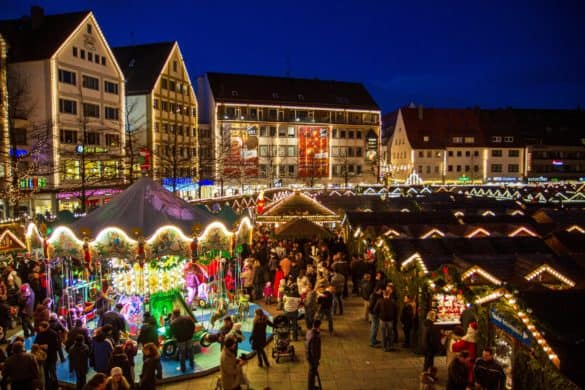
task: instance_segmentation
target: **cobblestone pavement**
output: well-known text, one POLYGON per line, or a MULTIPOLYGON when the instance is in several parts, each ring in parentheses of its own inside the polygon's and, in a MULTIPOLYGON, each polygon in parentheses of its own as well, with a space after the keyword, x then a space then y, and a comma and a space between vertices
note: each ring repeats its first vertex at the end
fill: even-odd
MULTIPOLYGON (((355 390, 397 389, 414 390, 419 388, 419 377, 423 363, 422 357, 408 350, 400 348, 392 352, 385 352, 379 348, 372 348, 368 346, 369 332, 369 324, 361 317, 362 299, 350 296, 346 301, 344 316, 334 316, 334 325, 335 331, 333 336, 328 335, 326 321, 322 326, 322 358, 319 370, 324 390, 355 390)), ((304 336, 299 341, 293 343, 298 357, 298 362, 281 361, 278 365, 270 356, 272 342, 265 348, 272 366, 267 369, 258 367, 256 358, 250 360, 244 369, 253 389, 292 390, 307 388, 307 366, 304 356, 304 336)), ((194 389, 215 389, 219 372, 208 376, 174 384, 169 384, 161 387, 165 390, 194 389)), ((446 376, 445 358, 440 356, 435 358, 435 364, 438 368, 440 381, 438 388, 444 388, 446 376)), ((267 308, 271 313, 276 314, 275 305, 267 308)), ((307 329, 303 325, 302 334, 307 329)))

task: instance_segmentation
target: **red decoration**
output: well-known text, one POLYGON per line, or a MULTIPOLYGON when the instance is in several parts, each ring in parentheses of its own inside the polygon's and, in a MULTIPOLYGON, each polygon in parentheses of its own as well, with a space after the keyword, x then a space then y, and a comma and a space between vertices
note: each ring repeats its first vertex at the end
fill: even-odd
POLYGON ((449 274, 449 270, 447 266, 444 266, 443 269, 443 273, 444 275, 448 275, 449 274))
POLYGON ((257 204, 257 212, 258 214, 262 214, 264 210, 266 200, 262 198, 263 199, 258 199, 257 204))

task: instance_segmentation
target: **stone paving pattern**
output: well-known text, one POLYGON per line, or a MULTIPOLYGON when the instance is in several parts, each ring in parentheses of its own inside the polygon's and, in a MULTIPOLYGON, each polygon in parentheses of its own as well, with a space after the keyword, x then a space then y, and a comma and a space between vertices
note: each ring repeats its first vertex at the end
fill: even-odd
MULTIPOLYGON (((361 298, 351 297, 345 301, 345 311, 343 316, 334 316, 334 324, 335 332, 333 336, 328 335, 326 321, 322 326, 322 358, 319 370, 324 390, 372 390, 399 389, 412 390, 419 389, 419 378, 423 363, 422 356, 397 346, 396 351, 386 352, 379 348, 372 348, 368 346, 369 334, 369 325, 362 317, 363 306, 361 298)), ((284 358, 278 364, 271 358, 272 342, 265 348, 271 364, 270 368, 259 368, 255 357, 243 368, 251 383, 251 388, 261 390, 268 387, 273 390, 294 390, 307 388, 307 366, 304 356, 304 336, 294 343, 298 361, 293 363, 284 358)), ((160 387, 165 390, 200 389, 214 389, 220 372, 204 377, 160 387)), ((445 356, 437 356, 434 361, 439 370, 438 375, 440 379, 437 389, 443 389, 446 381, 445 356)), ((276 311, 276 305, 264 307, 274 315, 280 314, 276 311)), ((303 335, 305 331, 304 321, 300 321, 303 335)))

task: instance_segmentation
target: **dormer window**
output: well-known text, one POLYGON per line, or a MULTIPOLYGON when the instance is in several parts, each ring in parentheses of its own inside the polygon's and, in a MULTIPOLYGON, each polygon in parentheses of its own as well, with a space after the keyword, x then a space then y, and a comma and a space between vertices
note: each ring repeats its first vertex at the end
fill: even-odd
POLYGON ((238 91, 234 90, 231 91, 232 97, 237 97, 238 95, 238 91))
POLYGON ((279 94, 277 92, 273 92, 272 94, 272 98, 275 99, 279 99, 279 94))
POLYGON ((302 94, 298 94, 297 97, 299 101, 304 101, 304 96, 302 94))
POLYGON ((430 138, 429 136, 423 136, 423 142, 429 142, 430 138))
POLYGON ((92 28, 91 24, 87 24, 86 29, 87 33, 90 34, 92 33, 92 28))

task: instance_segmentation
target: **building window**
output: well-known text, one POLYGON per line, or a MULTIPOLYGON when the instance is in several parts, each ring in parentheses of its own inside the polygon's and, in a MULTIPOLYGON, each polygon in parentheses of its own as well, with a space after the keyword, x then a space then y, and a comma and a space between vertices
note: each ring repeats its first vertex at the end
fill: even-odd
POLYGON ((473 152, 473 156, 476 157, 480 156, 479 155, 479 150, 478 152, 477 150, 473 152))
POLYGON ((96 132, 86 132, 85 134, 85 138, 84 143, 87 145, 99 145, 100 143, 100 134, 96 132))
POLYGON ((80 51, 80 57, 81 59, 85 59, 85 51, 86 50, 82 49, 80 51))
POLYGON ((173 62, 173 71, 176 72, 177 72, 178 66, 178 64, 176 60, 174 61, 173 62))
POLYGON ((73 130, 60 130, 60 142, 63 144, 76 144, 77 142, 77 131, 73 130))
POLYGON ((356 157, 362 157, 362 148, 360 147, 356 147, 356 154, 355 152, 356 157))
POLYGON ((293 177, 295 176, 295 165, 288 165, 288 176, 293 177))
POLYGON ((475 143, 475 138, 473 137, 466 137, 465 136, 464 141, 467 144, 471 144, 475 143))
POLYGON ((77 102, 71 100, 63 99, 59 99, 59 104, 60 112, 63 113, 73 114, 77 114, 77 102))
POLYGON ((430 137, 428 136, 423 136, 423 142, 424 142, 426 143, 430 141, 430 137))
POLYGON ((501 143, 502 141, 502 137, 500 136, 492 136, 491 139, 492 142, 495 143, 501 143))
POLYGON ((83 75, 82 78, 82 83, 84 88, 86 88, 94 90, 99 90, 99 81, 97 78, 85 75, 83 75))
POLYGON ((288 137, 290 138, 294 138, 295 136, 295 128, 291 126, 292 127, 288 127, 288 137))
POLYGON ((471 169, 469 165, 465 165, 465 172, 469 172, 471 169))
POLYGON ((348 131, 348 137, 349 139, 353 139, 354 137, 354 131, 350 131, 352 130, 348 131))
POLYGON ((62 69, 59 69, 58 73, 59 81, 63 83, 74 85, 76 85, 76 73, 62 69))
POLYGON ((97 64, 99 64, 100 60, 100 56, 96 54, 94 56, 94 62, 97 64))
POLYGON ((279 146, 278 149, 278 157, 285 157, 286 151, 286 147, 284 146, 279 146))
POLYGON ((514 137, 510 136, 506 136, 505 138, 504 136, 504 142, 507 143, 512 143, 514 141, 514 137))
POLYGON ((116 147, 120 145, 120 139, 119 135, 115 134, 106 134, 106 144, 107 146, 116 147))
POLYGON ((115 94, 117 95, 119 94, 118 89, 118 84, 116 83, 111 82, 107 81, 104 81, 104 91, 107 93, 115 94))
POLYGON ((434 166, 434 173, 437 174, 439 173, 439 166, 434 166))
POLYGON ((519 164, 509 164, 508 167, 508 172, 511 173, 518 173, 519 171, 519 164))
POLYGON ((421 158, 425 157, 424 156, 424 152, 423 151, 419 151, 418 153, 418 157, 421 158))
POLYGON ((270 129, 270 137, 275 137, 276 135, 276 128, 275 126, 271 126, 270 129))
POLYGON ((163 100, 161 102, 161 107, 162 111, 167 112, 169 111, 169 105, 167 101, 163 100))
POLYGON ((448 170, 447 168, 448 172, 452 172, 453 170, 453 166, 452 165, 448 165, 448 170))
POLYGON ((337 128, 333 128, 332 133, 332 138, 337 138, 338 136, 338 130, 337 128))
POLYGON ((91 24, 87 24, 86 29, 87 33, 90 34, 92 33, 92 28, 91 24))
POLYGON ((88 51, 87 53, 87 57, 88 61, 92 62, 93 60, 93 53, 88 51))
POLYGON ((260 145, 259 150, 260 157, 267 157, 268 155, 268 145, 260 145))
POLYGON ((463 143, 463 137, 453 137, 452 140, 452 142, 456 144, 459 143, 463 143))
POLYGON ((502 164, 492 164, 491 167, 491 171, 495 173, 501 173, 502 171, 502 164))
POLYGON ((295 154, 296 150, 295 152, 295 146, 288 146, 287 155, 289 157, 294 157, 296 153, 295 154))
POLYGON ((474 165, 474 172, 479 172, 479 166, 478 165, 474 165))
POLYGON ((75 57, 79 56, 78 55, 78 49, 77 47, 73 47, 72 50, 72 55, 75 57))
POLYGON ((281 137, 286 137, 287 133, 287 128, 283 126, 280 126, 278 130, 278 136, 281 137))
POLYGON ((100 116, 100 110, 99 105, 95 104, 87 103, 83 103, 83 112, 85 117, 90 117, 99 118, 100 116))
POLYGON ((168 83, 168 89, 171 91, 175 91, 176 85, 175 81, 171 80, 169 80, 168 83))
POLYGON ((463 171, 462 170, 462 166, 461 165, 457 165, 456 167, 456 171, 459 172, 463 171))
POLYGON ((346 137, 346 132, 345 130, 341 130, 340 133, 340 138, 345 139, 346 137))
POLYGON ((106 119, 115 120, 119 120, 119 110, 118 108, 110 107, 106 106, 104 112, 105 110, 105 117, 106 119))
POLYGON ((462 151, 457 151, 456 153, 457 157, 461 157, 462 155, 462 151))
POLYGON ((106 64, 106 59, 103 55, 101 58, 101 65, 105 66, 106 64))
POLYGON ((471 155, 471 151, 465 151, 465 155, 466 157, 470 157, 471 155))
POLYGON ((163 89, 167 89, 168 87, 168 82, 166 78, 162 78, 161 81, 161 88, 163 89))
POLYGON ((508 151, 508 156, 511 157, 519 157, 519 150, 515 149, 513 149, 508 151))
POLYGON ((431 173, 431 166, 428 166, 427 164, 426 169, 426 173, 429 174, 431 173))
POLYGON ((453 157, 453 151, 448 151, 448 155, 449 157, 453 157))
POLYGON ((502 157, 502 150, 500 149, 496 149, 492 150, 492 157, 502 157))

